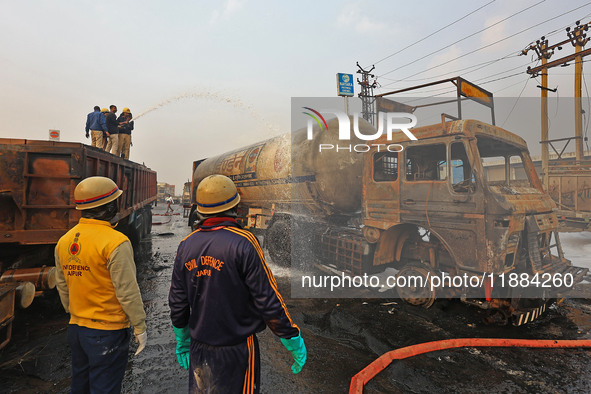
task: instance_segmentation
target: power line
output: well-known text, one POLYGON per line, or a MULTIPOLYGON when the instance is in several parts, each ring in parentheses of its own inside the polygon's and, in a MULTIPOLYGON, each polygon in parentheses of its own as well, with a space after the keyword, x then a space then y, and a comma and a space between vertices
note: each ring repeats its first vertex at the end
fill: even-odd
MULTIPOLYGON (((484 84, 504 79, 518 75, 523 75, 523 73, 516 73, 511 75, 480 83, 482 81, 486 79, 497 75, 501 75, 507 73, 516 69, 523 68, 533 62, 528 62, 527 64, 521 65, 517 67, 511 68, 498 73, 492 74, 482 78, 471 81, 475 83, 479 82, 479 84, 484 84)), ((440 88, 423 91, 421 93, 439 92, 444 90, 447 91, 442 94, 456 92, 456 90, 451 90, 447 87, 442 87, 444 88, 440 88)), ((430 97, 432 96, 427 96, 430 97)))
POLYGON ((412 43, 390 55, 383 58, 372 64, 377 64, 391 57, 396 55, 409 48, 427 39, 449 27, 464 19, 478 11, 493 3, 496 0, 493 0, 488 3, 469 13, 449 24, 432 33, 421 39, 412 43))
MULTIPOLYGON (((551 31, 543 35, 547 38, 564 31, 567 27, 569 27, 573 24, 571 23, 567 24, 562 27, 551 31)), ((591 13, 589 13, 584 16, 580 18, 579 19, 579 20, 583 20, 589 18, 587 17, 591 17, 591 13)), ((535 41, 532 41, 523 49, 528 48, 532 45, 535 44, 535 41)))
POLYGON ((501 125, 502 128, 506 122, 516 107, 516 106, 524 91, 530 79, 531 78, 527 78, 525 83, 522 89, 514 103, 513 106, 511 110, 501 125))
POLYGON ((538 26, 558 18, 573 12, 579 9, 589 5, 591 2, 585 4, 575 8, 556 16, 531 26, 518 32, 489 44, 485 46, 480 47, 465 54, 450 60, 416 73, 409 76, 404 79, 409 78, 414 76, 439 67, 474 53, 482 50, 506 40, 515 36, 521 34, 538 26))
POLYGON ((383 74, 378 76, 379 77, 386 75, 405 67, 415 63, 425 58, 441 51, 450 47, 471 37, 489 29, 507 20, 528 10, 542 3, 547 0, 543 0, 530 6, 507 17, 487 27, 469 35, 462 38, 450 44, 439 49, 429 53, 415 60, 398 67, 383 74))
MULTIPOLYGON (((487 76, 487 77, 478 79, 471 82, 477 82, 481 85, 490 83, 514 77, 519 75, 523 75, 523 73, 516 73, 484 82, 479 82, 492 76, 503 74, 511 71, 518 68, 524 67, 528 64, 505 70, 505 71, 487 76)), ((409 101, 407 102, 412 102, 420 100, 439 96, 450 93, 456 93, 457 89, 451 90, 447 88, 440 88, 420 92, 422 93, 437 92, 441 92, 430 96, 418 97, 414 100, 409 101)), ((499 92, 514 86, 522 82, 520 81, 499 89, 495 92, 499 92)), ((528 76, 528 80, 533 78, 535 80, 540 84, 540 81, 536 78, 532 76, 528 76)), ((582 63, 591 62, 591 60, 583 60, 582 63)), ((539 63, 539 60, 535 60, 536 64, 539 63)), ((591 107, 589 111, 591 114, 591 107)), ((408 97, 413 97, 411 96, 405 96, 408 97)))
MULTIPOLYGON (((513 83, 500 89, 498 89, 494 92, 497 93, 501 91, 505 90, 509 88, 519 84, 523 82, 524 81, 518 81, 520 82, 513 83)), ((528 79, 530 79, 529 77, 528 79)))
MULTIPOLYGON (((457 92, 457 88, 453 90, 447 90, 443 92, 435 94, 429 96, 421 97, 416 98, 416 99, 405 102, 405 104, 406 104, 417 101, 436 97, 441 96, 446 94, 455 93, 457 92)), ((514 74, 503 77, 488 81, 479 83, 479 85, 481 85, 498 81, 513 77, 519 75, 523 75, 523 73, 518 73, 514 74)), ((438 91, 443 89, 437 89, 435 90, 430 90, 433 91, 438 91)), ((509 86, 508 87, 512 86, 516 84, 514 84, 509 86)), ((479 80, 474 81, 477 82, 481 80, 479 80)), ((427 92, 422 92, 425 93, 427 92)))
MULTIPOLYGON (((484 64, 484 66, 475 69, 468 72, 461 74, 464 76, 471 73, 479 70, 489 65, 494 64, 491 62, 496 62, 505 58, 500 58, 493 61, 486 62, 475 65, 462 69, 454 71, 449 73, 443 74, 429 78, 419 79, 422 80, 430 80, 435 79, 441 77, 447 77, 450 75, 457 75, 457 72, 484 64)), ((488 77, 492 77, 497 75, 501 75, 508 72, 518 69, 523 68, 530 64, 534 62, 533 60, 525 64, 515 67, 493 74, 486 76, 488 77)), ((422 93, 444 90, 448 88, 438 89, 427 91, 425 91, 422 93)), ((487 78, 482 78, 473 82, 477 82, 487 78)))
POLYGON ((498 75, 504 74, 504 73, 518 69, 523 68, 532 63, 534 62, 532 61, 531 61, 527 63, 510 69, 497 73, 488 75, 487 77, 492 77, 498 75))
MULTIPOLYGON (((493 82, 494 82, 512 77, 520 75, 524 75, 522 74, 524 73, 521 72, 517 73, 506 76, 491 80, 478 83, 481 85, 487 84, 493 82)), ((477 80, 476 82, 480 81, 481 80, 477 80)))
MULTIPOLYGON (((520 84, 522 81, 518 81, 520 82, 514 83, 512 84, 504 87, 500 89, 497 89, 495 93, 497 93, 501 91, 505 90, 516 85, 520 84)), ((537 59, 536 62, 535 67, 539 63, 539 59, 537 59)), ((529 79, 531 79, 531 77, 526 78, 529 79)), ((526 84, 527 86, 527 81, 526 84)))
POLYGON ((389 80, 393 82, 392 83, 405 81, 414 82, 429 80, 431 80, 442 77, 447 77, 450 75, 456 75, 461 72, 467 70, 477 67, 480 67, 473 70, 463 74, 467 74, 480 69, 484 68, 497 62, 503 60, 520 56, 512 52, 512 53, 496 59, 483 62, 456 70, 435 76, 410 80, 411 79, 394 79, 383 77, 383 79, 389 80))
MULTIPOLYGON (((406 78, 402 79, 395 79, 384 77, 380 77, 393 83, 405 81, 414 82, 418 82, 436 79, 434 78, 446 77, 450 75, 454 75, 467 70, 480 66, 482 67, 463 73, 467 74, 493 64, 499 61, 519 56, 522 54, 517 54, 513 52, 512 53, 496 59, 479 63, 459 69, 435 76, 425 78, 411 79, 406 78)), ((556 29, 544 34, 545 37, 549 37, 564 31, 565 28, 570 26, 572 22, 560 28, 556 29)), ((591 17, 591 13, 590 13, 580 18, 582 20, 591 17)), ((533 41, 525 47, 527 48, 535 42, 533 41)), ((401 50, 401 51, 415 44, 414 43, 401 50)), ((531 62, 535 61, 532 56, 531 62)), ((509 86, 510 88, 516 84, 513 84, 509 86)), ((552 74, 555 75, 563 75, 561 74, 552 74)), ((582 61, 586 63, 586 60, 582 61)), ((478 11, 479 9, 472 12, 478 11)))

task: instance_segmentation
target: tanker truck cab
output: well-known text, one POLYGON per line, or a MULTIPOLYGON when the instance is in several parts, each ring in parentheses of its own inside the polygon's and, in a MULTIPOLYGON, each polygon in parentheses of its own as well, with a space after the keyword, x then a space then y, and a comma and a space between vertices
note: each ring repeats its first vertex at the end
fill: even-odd
MULTIPOLYGON (((578 283, 586 273, 586 269, 574 267, 564 258, 557 231, 558 223, 552 199, 544 192, 523 139, 503 129, 476 120, 459 120, 451 122, 412 129, 418 141, 410 141, 401 133, 394 135, 393 141, 387 141, 382 136, 364 158, 363 181, 363 235, 370 244, 374 244, 373 269, 390 264, 399 269, 398 276, 419 275, 425 277, 443 274, 488 277, 516 272, 537 275, 557 273, 573 275, 574 283, 578 283), (399 152, 390 152, 382 148, 386 143, 398 143, 404 148, 399 152)), ((526 313, 538 316, 546 304, 522 306, 516 304, 514 290, 496 288, 492 298, 490 283, 486 282, 482 289, 455 295, 471 304, 496 311, 493 320, 513 320, 513 324, 524 324, 526 313)), ((436 297, 435 291, 415 288, 398 289, 399 296, 408 302, 426 307, 431 306, 436 297)))

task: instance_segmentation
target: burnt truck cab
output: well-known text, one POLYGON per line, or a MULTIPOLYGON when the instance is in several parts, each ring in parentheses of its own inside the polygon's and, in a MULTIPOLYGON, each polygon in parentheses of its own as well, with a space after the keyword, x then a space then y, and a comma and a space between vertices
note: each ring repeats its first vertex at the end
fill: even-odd
MULTIPOLYGON (((476 289, 482 300, 464 292, 458 296, 481 307, 503 310, 503 316, 523 320, 523 316, 515 314, 515 289, 507 286, 502 289, 492 283, 495 278, 515 272, 528 274, 528 278, 538 274, 569 274, 575 284, 580 282, 588 270, 572 266, 564 256, 557 231, 558 225, 554 202, 544 190, 532 163, 525 141, 509 131, 475 120, 459 120, 412 129, 418 140, 412 142, 402 133, 394 134, 391 141, 385 135, 376 141, 364 159, 363 182, 363 234, 368 242, 375 244, 373 267, 392 264, 401 270, 399 275, 421 275, 426 277, 444 272, 453 276, 467 274, 487 278, 481 289, 476 289), (398 143, 398 149, 391 147, 398 143)), ((430 306, 435 298, 435 292, 408 289, 399 291, 400 296, 411 303, 430 306)))

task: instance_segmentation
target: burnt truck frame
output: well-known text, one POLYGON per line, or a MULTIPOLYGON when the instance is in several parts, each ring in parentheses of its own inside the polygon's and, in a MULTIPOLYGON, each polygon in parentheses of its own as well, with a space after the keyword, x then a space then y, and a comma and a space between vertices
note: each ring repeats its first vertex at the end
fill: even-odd
MULTIPOLYGON (((571 266, 561 248, 554 202, 544 190, 536 172, 523 139, 503 129, 474 120, 459 120, 412 130, 419 141, 398 141, 405 149, 399 153, 379 153, 374 149, 365 156, 363 178, 363 233, 366 240, 376 245, 372 260, 372 266, 392 264, 400 269, 399 275, 419 274, 423 276, 438 271, 458 275, 506 274, 512 272, 543 275, 547 273, 552 274, 570 275, 578 284, 587 273, 587 269, 571 266), (488 158, 504 157, 505 163, 505 179, 493 181, 486 178, 483 164, 488 158), (511 172, 511 164, 516 158, 524 165, 528 180, 515 180, 511 172), (389 165, 378 164, 388 158, 389 165), (385 170, 391 170, 388 176, 383 175, 385 170)), ((472 299, 463 298, 464 302, 500 312, 495 318, 503 320, 512 318, 516 326, 530 321, 539 314, 536 308, 523 308, 519 299, 509 292, 493 294, 490 288, 490 296, 472 299)), ((433 302, 436 294, 407 290, 399 295, 410 303, 429 307, 433 302)))
POLYGON ((23 283, 34 282, 33 295, 39 295, 55 286, 53 277, 55 245, 61 236, 78 223, 82 213, 75 209, 74 189, 82 179, 92 176, 105 176, 115 181, 124 194, 118 199, 119 211, 114 221, 118 222, 116 229, 127 235, 135 247, 142 237, 151 232, 151 204, 156 198, 156 172, 143 165, 126 160, 99 149, 79 143, 0 138, 0 349, 8 343, 11 336, 12 322, 15 316, 15 305, 28 306, 21 301, 23 283))
MULTIPOLYGON (((513 133, 477 120, 462 120, 442 113, 442 123, 411 129, 418 141, 410 141, 404 133, 395 133, 390 141, 385 135, 374 141, 369 151, 344 157, 332 152, 317 152, 321 142, 337 141, 338 121, 330 120, 326 131, 314 133, 314 141, 307 141, 305 128, 284 137, 278 137, 215 157, 193 162, 192 204, 189 225, 193 225, 197 217, 195 210, 196 187, 201 179, 214 173, 226 174, 234 180, 241 195, 241 214, 247 227, 264 235, 263 245, 275 263, 289 262, 291 258, 312 249, 325 265, 355 275, 393 267, 399 270, 397 275, 429 277, 438 274, 497 277, 516 272, 530 276, 549 274, 569 275, 578 284, 587 275, 588 269, 573 267, 564 256, 559 237, 555 203, 544 190, 531 160, 525 141, 513 133), (502 179, 488 179, 483 163, 501 158, 506 163, 502 179), (522 163, 528 179, 517 180, 511 166, 515 160, 522 163), (382 148, 389 144, 398 144, 404 148, 396 153, 382 148), (281 159, 291 152, 291 168, 287 171, 281 159)), ((487 320, 495 323, 520 325, 531 322, 541 315, 558 295, 529 297, 514 289, 493 287, 489 281, 474 293, 460 289, 448 289, 464 302, 490 311, 487 320)), ((435 290, 417 287, 397 288, 399 297, 412 304, 430 308, 437 296, 435 290)), ((359 125, 364 134, 375 134, 374 127, 360 120, 359 125)), ((460 85, 475 87, 456 81, 460 85)))

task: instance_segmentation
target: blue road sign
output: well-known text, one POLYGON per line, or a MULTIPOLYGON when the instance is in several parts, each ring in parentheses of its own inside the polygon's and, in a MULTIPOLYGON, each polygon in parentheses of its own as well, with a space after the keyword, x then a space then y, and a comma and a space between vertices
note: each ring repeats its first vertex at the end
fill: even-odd
POLYGON ((354 88, 353 75, 344 73, 336 73, 337 81, 337 92, 339 96, 354 96, 354 88))

